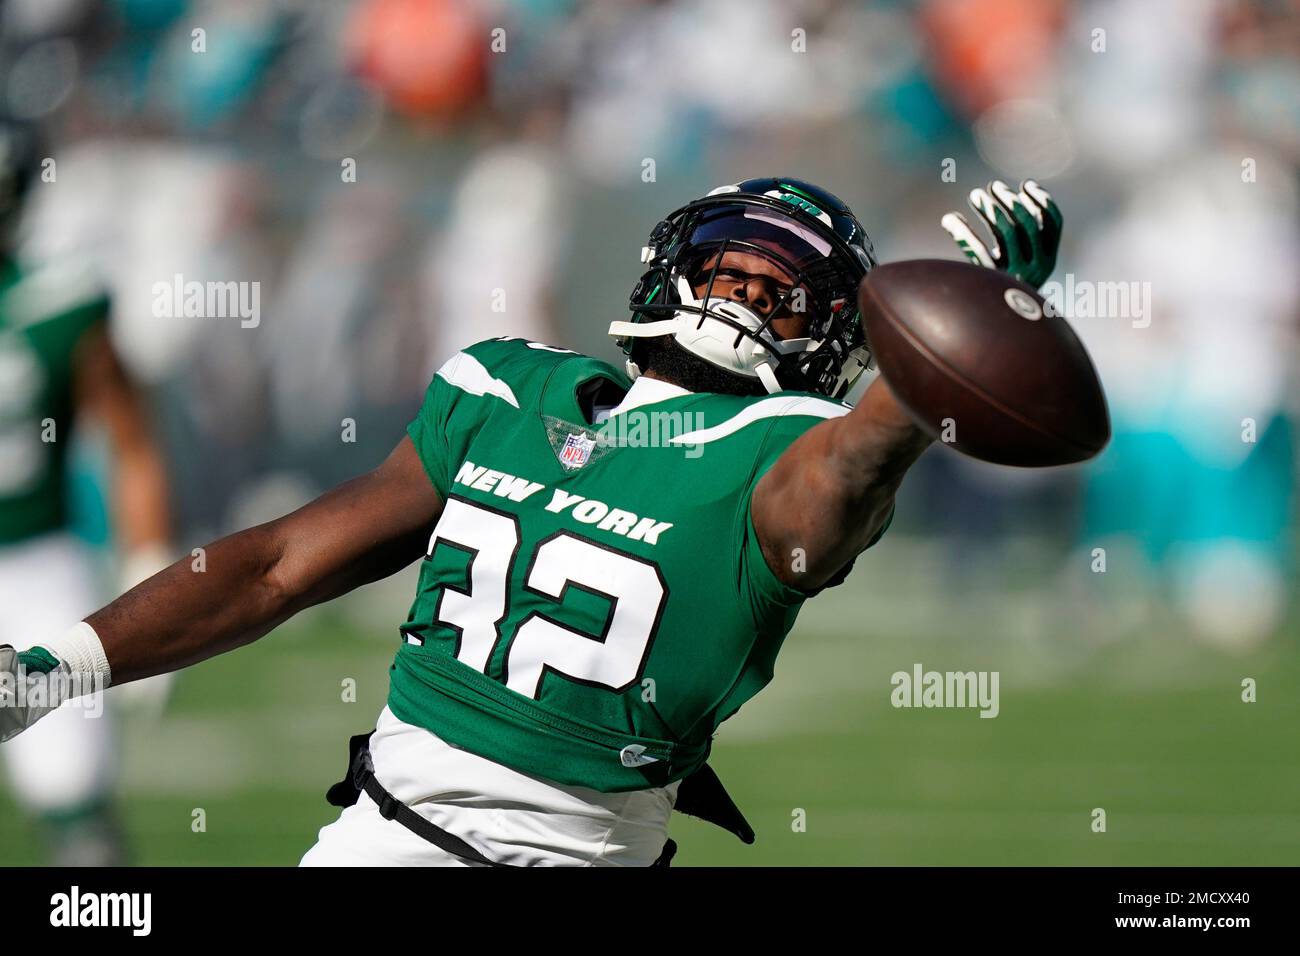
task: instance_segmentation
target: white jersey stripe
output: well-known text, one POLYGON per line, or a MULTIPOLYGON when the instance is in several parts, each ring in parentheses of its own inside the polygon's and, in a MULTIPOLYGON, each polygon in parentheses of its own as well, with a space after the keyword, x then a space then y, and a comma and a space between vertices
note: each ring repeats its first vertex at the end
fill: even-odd
POLYGON ((435 374, 451 384, 473 395, 492 395, 499 398, 519 409, 518 400, 507 383, 495 377, 474 357, 464 352, 454 354, 435 374))
POLYGON ((696 445, 718 440, 734 433, 755 422, 769 418, 793 415, 812 416, 827 419, 844 416, 851 410, 850 406, 810 396, 775 396, 755 402, 736 415, 715 426, 681 434, 670 439, 671 444, 686 445, 696 445))

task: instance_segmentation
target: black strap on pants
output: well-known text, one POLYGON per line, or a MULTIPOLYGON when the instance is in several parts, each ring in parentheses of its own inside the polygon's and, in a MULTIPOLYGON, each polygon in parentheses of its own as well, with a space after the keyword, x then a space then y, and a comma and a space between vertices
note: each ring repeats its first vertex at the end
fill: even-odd
MULTIPOLYGON (((512 865, 491 860, 465 841, 421 816, 386 790, 375 776, 368 744, 373 731, 349 738, 349 772, 327 791, 326 798, 332 806, 345 807, 354 805, 363 791, 377 804, 381 816, 399 823, 423 839, 468 862, 490 867, 508 867, 512 865)), ((680 782, 675 809, 727 829, 747 844, 754 843, 754 832, 723 787, 715 772, 707 764, 680 782)), ((676 841, 668 839, 659 858, 651 866, 668 867, 677 851, 676 841)))
POLYGON ((325 796, 331 805, 345 807, 355 805, 361 792, 365 792, 377 805, 382 818, 396 821, 423 839, 451 854, 473 863, 491 867, 509 866, 489 859, 465 841, 421 816, 386 790, 375 777, 372 757, 368 745, 373 732, 351 737, 349 744, 349 771, 345 778, 331 787, 325 796))

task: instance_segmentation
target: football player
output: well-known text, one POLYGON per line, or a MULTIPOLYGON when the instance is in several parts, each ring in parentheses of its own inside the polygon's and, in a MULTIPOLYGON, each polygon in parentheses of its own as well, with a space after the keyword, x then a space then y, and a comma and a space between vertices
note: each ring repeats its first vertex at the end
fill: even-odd
MULTIPOLYGON (((14 232, 30 185, 42 159, 35 130, 26 124, 0 119, 0 639, 24 648, 61 634, 102 601, 95 566, 85 545, 69 528, 68 452, 73 424, 94 421, 102 428, 111 450, 115 533, 123 551, 123 591, 167 564, 168 492, 162 458, 150 435, 140 397, 111 347, 107 326, 109 299, 87 270, 59 263, 32 269, 18 260, 14 232)), ((51 861, 60 864, 112 864, 124 859, 121 837, 112 810, 115 759, 111 723, 98 706, 62 709, 32 733, 0 749, 20 805, 40 818, 51 861)), ((139 688, 151 697, 159 704, 162 689, 157 680, 139 688)))
MULTIPOLYGON (((452 356, 438 371, 407 434, 380 467, 283 518, 212 543, 201 575, 180 561, 34 652, 0 649, 0 675, 52 689, 87 675, 118 684, 183 667, 258 639, 293 614, 421 560, 416 594, 400 630, 388 701, 373 733, 353 738, 349 776, 330 790, 330 802, 347 807, 303 859, 303 864, 649 865, 672 858, 665 831, 673 808, 715 821, 749 842, 754 834, 706 764, 715 730, 771 679, 777 654, 803 602, 837 581, 887 527, 904 473, 930 443, 878 378, 853 408, 841 401, 871 361, 855 299, 858 284, 875 263, 871 241, 846 205, 825 190, 795 179, 774 177, 722 187, 670 214, 650 234, 628 319, 609 326, 628 357, 625 370, 567 350, 511 338, 480 342, 452 356)), ((48 711, 50 702, 21 704, 10 690, 10 706, 0 709, 0 736, 12 736, 48 711)))

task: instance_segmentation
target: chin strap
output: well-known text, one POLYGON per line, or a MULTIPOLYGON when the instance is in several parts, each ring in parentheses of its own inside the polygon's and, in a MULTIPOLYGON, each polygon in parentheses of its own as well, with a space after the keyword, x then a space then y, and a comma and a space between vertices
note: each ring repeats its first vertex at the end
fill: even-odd
POLYGON ((756 373, 759 379, 769 394, 773 394, 782 390, 782 387, 776 377, 774 370, 769 362, 765 362, 757 366, 756 373))
POLYGON ((615 337, 647 338, 675 334, 682 329, 679 318, 673 318, 643 323, 638 323, 626 321, 612 321, 608 330, 608 334, 615 337))
MULTIPOLYGON (((617 338, 645 338, 675 336, 680 332, 694 329, 698 321, 696 316, 679 314, 671 318, 641 323, 620 320, 611 322, 607 334, 617 338)), ((752 371, 769 394, 781 391, 783 387, 776 377, 772 358, 756 365, 752 371)), ((807 338, 777 341, 764 347, 769 354, 778 351, 782 354, 801 351, 807 345, 807 338)), ((630 378, 634 380, 642 374, 639 366, 629 359, 625 363, 625 368, 630 378)), ((718 366, 733 374, 745 374, 736 370, 718 366)), ((702 356, 696 355, 702 361, 710 361, 702 356)), ((688 349, 693 355, 695 350, 688 349)))

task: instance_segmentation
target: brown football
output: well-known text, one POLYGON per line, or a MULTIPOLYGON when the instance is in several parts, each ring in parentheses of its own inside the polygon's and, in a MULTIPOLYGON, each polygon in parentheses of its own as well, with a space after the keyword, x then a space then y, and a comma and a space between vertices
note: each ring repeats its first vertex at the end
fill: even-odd
POLYGON ((1083 345, 1064 319, 1048 312, 1043 299, 1029 286, 997 270, 949 260, 908 260, 877 266, 863 281, 858 293, 865 331, 882 374, 894 395, 928 432, 966 454, 990 462, 1031 468, 1080 462, 1098 454, 1111 438, 1106 399, 1095 369, 1083 345))

